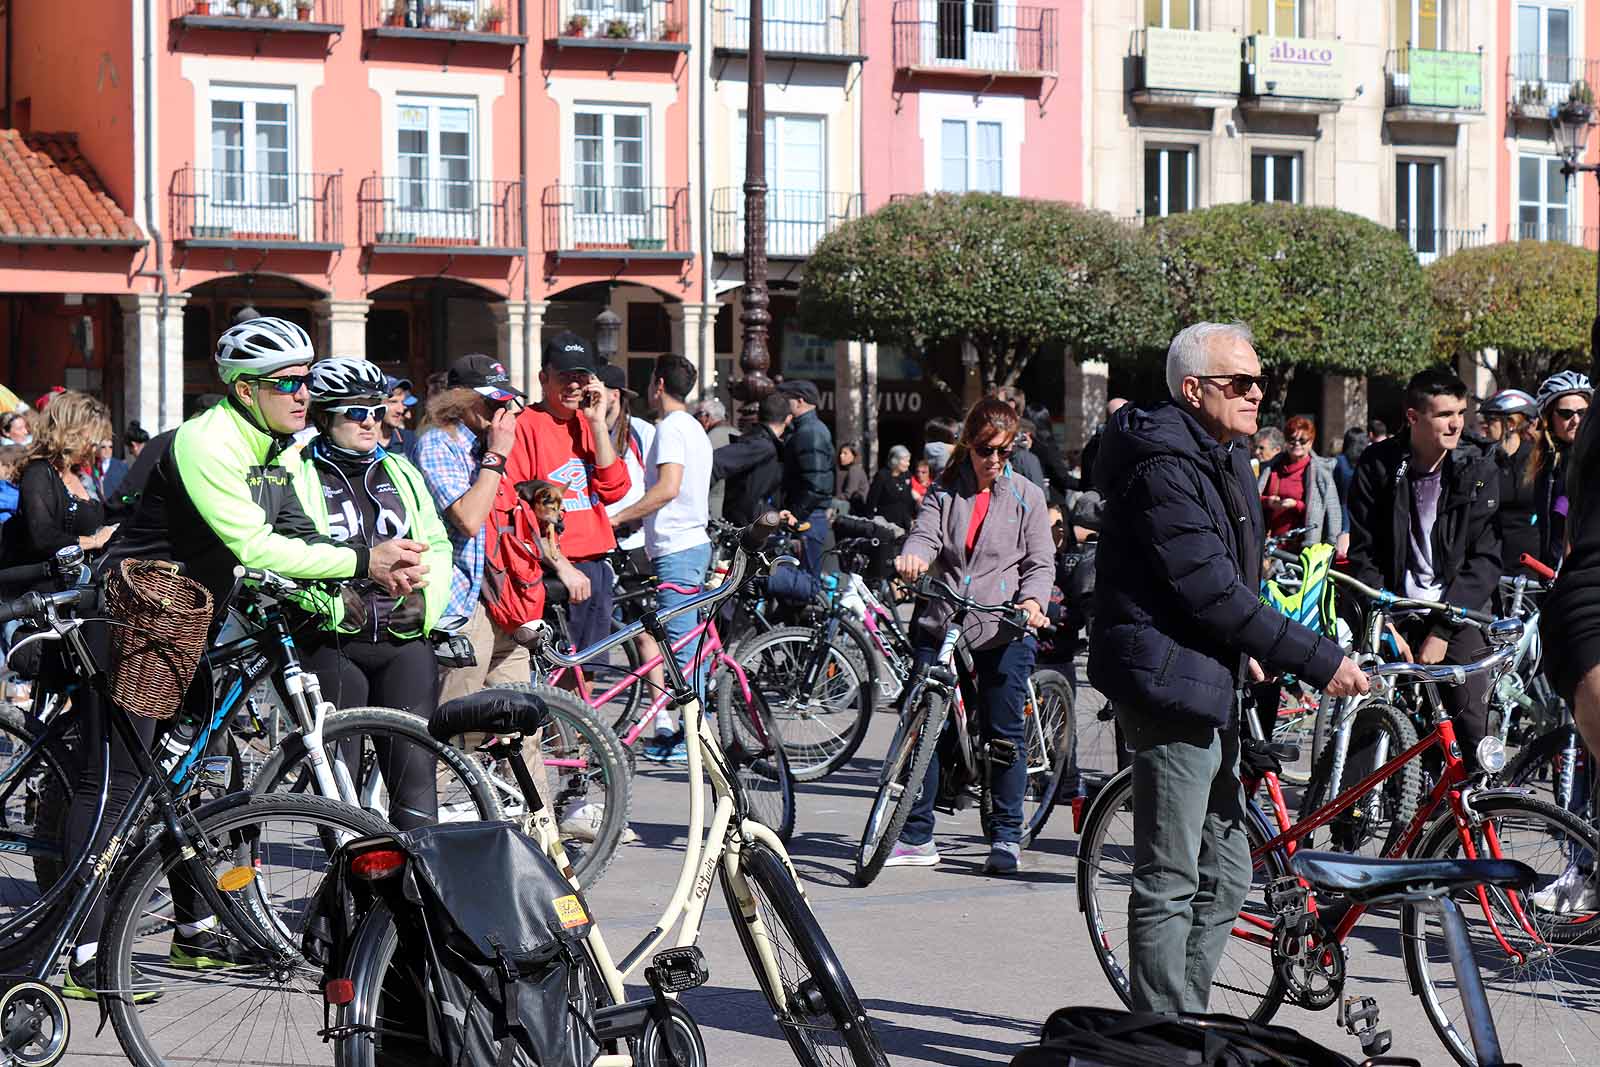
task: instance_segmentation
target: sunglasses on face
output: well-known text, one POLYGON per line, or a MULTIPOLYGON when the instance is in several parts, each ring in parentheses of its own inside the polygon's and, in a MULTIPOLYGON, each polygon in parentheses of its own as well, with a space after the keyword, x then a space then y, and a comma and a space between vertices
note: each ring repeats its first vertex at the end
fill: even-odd
POLYGON ((980 458, 985 460, 997 456, 1007 460, 1014 454, 1014 447, 1007 446, 974 445, 972 451, 980 458))
POLYGON ((1579 418, 1585 415, 1588 409, 1587 407, 1580 407, 1578 408, 1558 408, 1553 413, 1556 418, 1564 421, 1579 418))
POLYGON ((1266 376, 1262 375, 1233 374, 1231 375, 1201 375, 1195 376, 1203 381, 1220 382, 1226 383, 1223 387, 1234 397, 1245 397, 1254 389, 1260 389, 1264 394, 1267 381, 1266 376))
POLYGON ((356 423, 362 423, 370 420, 375 422, 381 421, 387 410, 387 406, 382 403, 367 405, 345 405, 330 407, 325 409, 331 413, 341 415, 350 421, 356 423))
POLYGON ((311 380, 311 374, 269 377, 258 377, 251 379, 254 383, 266 386, 276 393, 283 395, 293 395, 308 387, 311 380))
POLYGON ((1288 439, 1288 444, 1302 446, 1309 445, 1313 443, 1310 438, 1302 437, 1292 437, 1288 439))

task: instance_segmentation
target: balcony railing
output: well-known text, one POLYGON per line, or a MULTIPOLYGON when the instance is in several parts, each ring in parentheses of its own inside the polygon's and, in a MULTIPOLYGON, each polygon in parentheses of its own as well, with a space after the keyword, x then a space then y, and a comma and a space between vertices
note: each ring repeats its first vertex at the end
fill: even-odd
POLYGON ((1586 106, 1591 117, 1594 111, 1597 79, 1600 75, 1600 61, 1555 54, 1531 53, 1514 55, 1508 58, 1507 85, 1507 110, 1510 117, 1545 118, 1569 108, 1580 110, 1586 106))
POLYGON ((170 227, 173 239, 195 247, 263 248, 292 247, 307 250, 335 251, 341 248, 341 175, 334 173, 257 172, 185 168, 174 173, 169 190, 170 227))
POLYGON ((1464 248, 1477 247, 1488 243, 1487 226, 1475 229, 1411 227, 1398 227, 1398 231, 1412 248, 1420 262, 1425 265, 1464 248))
POLYGON ((1057 10, 1020 6, 996 0, 895 0, 892 16, 895 66, 898 70, 967 72, 1001 76, 1045 77, 1057 73, 1057 10))
POLYGON ((343 29, 342 0, 168 0, 168 17, 186 29, 245 30, 257 32, 296 32, 325 34, 337 32, 343 29))
POLYGON ((1572 225, 1554 225, 1548 223, 1511 223, 1507 229, 1507 241, 1528 240, 1571 244, 1593 250, 1600 246, 1600 227, 1572 225))
POLYGON ((363 7, 363 28, 370 36, 441 40, 495 44, 515 44, 520 42, 522 30, 517 21, 518 4, 513 0, 361 0, 363 7))
MULTIPOLYGON (((863 197, 859 194, 784 189, 780 187, 768 190, 766 203, 767 225, 767 254, 775 258, 804 258, 810 255, 821 238, 847 220, 860 217, 863 212, 863 197)), ((745 218, 743 189, 736 187, 724 187, 713 191, 713 250, 717 255, 742 256, 745 245, 745 218)))
POLYGON ((545 37, 562 47, 638 48, 687 51, 686 0, 546 0, 545 37))
POLYGON ((435 179, 371 176, 362 180, 358 190, 360 245, 385 252, 434 252, 521 255, 522 184, 516 181, 435 179))
MULTIPOLYGON (((811 0, 810 4, 768 5, 764 8, 763 35, 766 52, 771 55, 817 56, 852 60, 860 58, 860 14, 856 0, 811 0)), ((749 0, 719 0, 712 8, 713 44, 716 49, 728 52, 747 52, 750 44, 749 0)))
POLYGON ((1385 64, 1386 106, 1392 108, 1429 108, 1478 112, 1483 110, 1482 52, 1455 52, 1417 49, 1397 49, 1388 51, 1385 64))
POLYGON ((687 188, 647 187, 549 186, 542 195, 544 250, 564 257, 615 259, 644 258, 686 259, 692 256, 689 227, 690 205, 687 188))

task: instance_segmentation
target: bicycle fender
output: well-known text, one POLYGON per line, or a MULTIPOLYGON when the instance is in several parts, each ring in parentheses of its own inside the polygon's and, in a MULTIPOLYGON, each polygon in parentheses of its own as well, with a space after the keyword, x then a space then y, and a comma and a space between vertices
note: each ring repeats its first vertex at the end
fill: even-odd
MULTIPOLYGON (((170 841, 170 833, 167 827, 159 821, 147 823, 143 831, 144 842, 125 862, 125 868, 130 870, 147 859, 170 841)), ((255 795, 246 790, 211 800, 192 809, 186 817, 197 821, 215 813, 229 810, 234 807, 249 803, 255 795)))

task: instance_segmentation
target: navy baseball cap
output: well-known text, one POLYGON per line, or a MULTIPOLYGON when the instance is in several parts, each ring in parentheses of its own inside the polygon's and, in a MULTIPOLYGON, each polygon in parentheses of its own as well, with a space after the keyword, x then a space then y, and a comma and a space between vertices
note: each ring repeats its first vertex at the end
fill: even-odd
POLYGON ((404 388, 407 392, 404 402, 404 407, 412 407, 419 403, 419 399, 415 394, 414 386, 411 380, 393 375, 386 375, 385 384, 385 394, 391 393, 398 388, 404 388))
POLYGON ((603 385, 612 390, 618 390, 631 395, 638 394, 628 386, 626 373, 623 368, 610 364, 602 364, 595 373, 603 385))
POLYGON ((471 388, 488 399, 501 402, 524 397, 523 392, 511 386, 509 376, 503 365, 486 354, 470 354, 457 359, 450 367, 447 373, 447 388, 471 388))

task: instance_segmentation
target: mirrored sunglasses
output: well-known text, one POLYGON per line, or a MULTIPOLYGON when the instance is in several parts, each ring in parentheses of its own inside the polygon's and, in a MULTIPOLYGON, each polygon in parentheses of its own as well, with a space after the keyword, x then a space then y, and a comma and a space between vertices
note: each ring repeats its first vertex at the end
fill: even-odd
POLYGON ((381 421, 387 411, 387 405, 382 403, 366 405, 348 405, 332 406, 324 409, 331 413, 342 415, 351 422, 362 423, 370 420, 375 421, 381 421))

